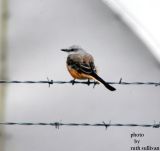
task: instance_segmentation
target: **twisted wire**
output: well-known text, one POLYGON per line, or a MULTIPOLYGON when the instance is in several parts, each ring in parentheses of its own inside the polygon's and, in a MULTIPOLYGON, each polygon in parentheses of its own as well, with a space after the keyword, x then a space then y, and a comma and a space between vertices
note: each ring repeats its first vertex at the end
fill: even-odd
MULTIPOLYGON (((0 84, 23 84, 21 83, 26 84, 48 84, 50 88, 50 85, 57 84, 73 84, 71 85, 78 84, 84 84, 89 85, 93 84, 94 86, 100 83, 96 82, 97 81, 77 81, 73 80, 67 81, 59 81, 49 80, 47 77, 47 80, 41 81, 27 81, 11 80, 0 80, 0 84)), ((107 82, 108 84, 115 85, 145 85, 160 86, 160 82, 128 82, 122 81, 122 77, 118 82, 107 82)))
POLYGON ((158 123, 154 122, 154 124, 125 124, 115 123, 111 123, 111 120, 108 124, 103 121, 102 123, 93 123, 95 124, 87 123, 70 123, 54 122, 48 123, 40 122, 36 123, 30 122, 0 122, 0 125, 6 125, 4 126, 10 125, 10 126, 14 125, 25 126, 54 126, 54 127, 59 129, 62 126, 73 126, 88 127, 105 127, 107 129, 109 127, 143 127, 148 128, 146 127, 156 128, 160 128, 160 122, 158 123))

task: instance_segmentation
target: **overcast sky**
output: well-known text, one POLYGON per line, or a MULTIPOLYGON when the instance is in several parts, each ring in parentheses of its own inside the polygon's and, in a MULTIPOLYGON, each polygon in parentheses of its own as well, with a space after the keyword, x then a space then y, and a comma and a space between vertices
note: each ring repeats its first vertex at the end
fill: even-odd
MULTIPOLYGON (((135 81, 159 81, 160 74, 159 65, 143 42, 130 30, 126 24, 121 21, 104 3, 98 0, 36 0, 32 1, 18 0, 10 0, 9 7, 10 12, 8 37, 9 37, 8 53, 9 57, 9 80, 46 80, 47 77, 54 80, 71 80, 72 78, 67 71, 65 62, 67 54, 59 50, 65 48, 76 43, 81 46, 94 56, 96 65, 99 71, 99 75, 107 81, 118 81, 122 77, 124 81, 132 82, 135 81)), ((71 85, 67 84, 61 85, 53 85, 48 89, 48 85, 34 84, 29 85, 23 84, 14 84, 7 87, 6 111, 6 121, 23 122, 52 122, 56 121, 69 122, 86 122, 93 123, 105 121, 106 123, 110 121, 113 123, 144 123, 153 124, 154 120, 159 121, 159 99, 160 95, 159 91, 159 87, 151 86, 125 86, 115 85, 117 92, 109 92, 102 84, 95 87, 83 85, 71 85)), ((82 151, 87 150, 98 151, 96 150, 107 151, 105 150, 115 151, 119 150, 128 151, 133 144, 130 134, 133 132, 145 134, 145 138, 142 140, 141 145, 146 145, 159 146, 160 133, 157 129, 147 128, 110 127, 106 132, 105 128, 69 127, 61 127, 59 131, 52 127, 44 127, 8 126, 6 129, 6 146, 5 151, 10 151, 61 150, 61 151, 70 150, 82 151)))

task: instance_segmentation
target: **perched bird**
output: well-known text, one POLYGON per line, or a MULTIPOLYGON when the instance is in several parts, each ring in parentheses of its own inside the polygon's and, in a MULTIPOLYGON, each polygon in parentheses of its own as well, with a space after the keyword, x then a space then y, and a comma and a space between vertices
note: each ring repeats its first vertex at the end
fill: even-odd
POLYGON ((97 75, 97 71, 95 66, 94 64, 94 60, 92 56, 83 49, 81 47, 77 46, 72 46, 67 49, 61 49, 61 51, 64 51, 69 53, 68 57, 67 58, 66 65, 67 63, 67 68, 69 72, 74 79, 81 79, 79 80, 85 79, 89 79, 87 80, 93 79, 98 81, 104 85, 105 87, 111 91, 115 91, 116 89, 107 83, 100 77, 97 75))

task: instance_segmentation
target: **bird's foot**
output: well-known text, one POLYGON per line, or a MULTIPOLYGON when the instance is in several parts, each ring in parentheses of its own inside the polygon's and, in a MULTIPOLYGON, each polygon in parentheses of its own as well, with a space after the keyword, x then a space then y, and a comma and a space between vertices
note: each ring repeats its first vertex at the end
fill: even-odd
POLYGON ((90 85, 90 79, 87 80, 87 85, 90 85))
POLYGON ((74 79, 70 81, 73 86, 75 83, 75 79, 74 79))

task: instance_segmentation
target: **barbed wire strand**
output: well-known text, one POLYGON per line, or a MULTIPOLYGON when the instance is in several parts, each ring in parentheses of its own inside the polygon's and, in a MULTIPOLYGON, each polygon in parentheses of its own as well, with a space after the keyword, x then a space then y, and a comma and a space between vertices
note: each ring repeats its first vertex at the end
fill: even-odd
POLYGON ((58 129, 62 126, 72 126, 87 127, 106 127, 104 128, 108 129, 108 127, 143 127, 148 128, 146 127, 156 128, 160 128, 160 122, 158 123, 154 122, 154 124, 124 124, 116 123, 118 124, 111 123, 111 122, 110 120, 108 124, 103 121, 102 123, 97 123, 93 124, 89 123, 68 123, 56 122, 46 123, 40 122, 40 123, 24 122, 0 122, 0 125, 5 125, 5 126, 9 125, 11 126, 15 125, 22 126, 53 126, 57 129, 58 129))
MULTIPOLYGON (((67 81, 59 81, 49 80, 49 79, 48 77, 46 81, 23 81, 15 80, 11 81, 7 80, 0 80, 0 84, 23 84, 21 83, 26 84, 48 84, 50 88, 50 85, 57 84, 73 84, 71 85, 78 84, 84 84, 89 85, 93 84, 94 86, 94 87, 98 84, 100 84, 96 81, 89 81, 91 80, 85 81, 77 81, 73 80, 67 81)), ((121 79, 117 82, 108 82, 106 83, 113 85, 111 84, 116 85, 147 85, 160 86, 160 82, 128 82, 122 81, 122 78, 119 78, 121 79)))

